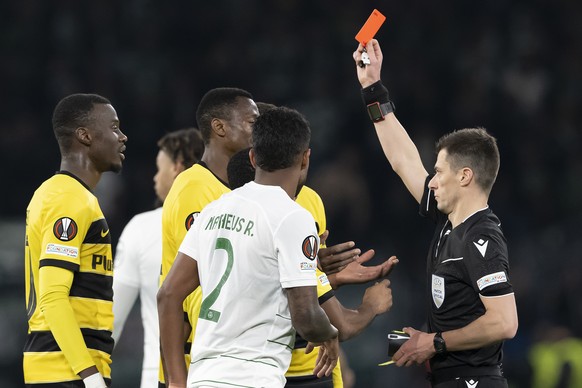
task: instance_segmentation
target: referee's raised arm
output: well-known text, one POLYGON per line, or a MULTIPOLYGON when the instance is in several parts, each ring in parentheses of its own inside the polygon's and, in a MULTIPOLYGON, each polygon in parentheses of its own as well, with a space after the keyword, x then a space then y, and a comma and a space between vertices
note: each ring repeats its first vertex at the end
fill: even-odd
POLYGON ((380 79, 381 68, 383 56, 377 40, 373 39, 367 43, 365 48, 360 44, 353 54, 359 81, 362 87, 362 95, 370 117, 374 123, 376 131, 385 154, 394 171, 398 174, 413 197, 420 203, 424 190, 424 186, 428 173, 422 163, 418 150, 406 131, 394 114, 394 105, 389 97, 388 91, 380 79), (368 54, 371 64, 364 66, 357 66, 365 49, 368 54))

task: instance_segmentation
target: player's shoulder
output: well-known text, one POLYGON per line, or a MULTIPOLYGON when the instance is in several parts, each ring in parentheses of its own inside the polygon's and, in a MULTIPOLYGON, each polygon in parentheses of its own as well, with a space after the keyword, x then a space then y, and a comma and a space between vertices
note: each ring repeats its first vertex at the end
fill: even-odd
POLYGON ((294 201, 281 187, 258 184, 254 182, 250 182, 237 189, 224 198, 232 198, 236 200, 245 200, 251 205, 260 208, 267 218, 280 221, 295 213, 306 215, 311 218, 310 213, 304 208, 294 201))
POLYGON ((125 229, 131 228, 135 228, 140 226, 149 227, 154 223, 161 223, 162 215, 162 208, 160 207, 155 209, 137 214, 133 216, 127 224, 125 229))
POLYGON ((44 181, 35 192, 30 204, 41 202, 43 207, 63 207, 69 209, 91 209, 98 205, 98 199, 88 187, 76 177, 64 174, 56 174, 44 181))
POLYGON ((216 192, 223 193, 231 190, 209 170, 205 167, 199 164, 195 164, 179 174, 174 181, 167 197, 174 198, 178 198, 184 195, 188 195, 193 192, 199 193, 212 192, 212 193, 216 192))
POLYGON ((315 201, 322 201, 320 196, 315 190, 310 187, 306 185, 304 185, 299 193, 297 197, 297 200, 301 199, 299 198, 315 201))

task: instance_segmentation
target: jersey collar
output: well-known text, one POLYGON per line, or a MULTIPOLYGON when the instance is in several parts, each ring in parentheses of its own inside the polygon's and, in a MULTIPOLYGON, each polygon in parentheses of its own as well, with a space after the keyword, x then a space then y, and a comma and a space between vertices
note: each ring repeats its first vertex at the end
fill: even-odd
POLYGON ((89 191, 92 193, 93 193, 89 186, 78 177, 72 173, 68 171, 62 170, 55 172, 55 175, 59 174, 66 175, 76 180, 84 187, 89 191))
POLYGON ((219 177, 208 167, 206 163, 201 160, 196 164, 198 164, 206 169, 217 179, 226 187, 230 189, 230 187, 228 183, 224 181, 219 177))

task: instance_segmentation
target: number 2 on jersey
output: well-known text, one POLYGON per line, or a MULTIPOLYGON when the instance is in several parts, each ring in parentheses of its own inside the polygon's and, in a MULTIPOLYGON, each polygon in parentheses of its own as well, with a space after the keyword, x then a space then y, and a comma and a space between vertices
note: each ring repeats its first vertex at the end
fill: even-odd
POLYGON ((226 268, 218 284, 202 302, 200 311, 199 318, 212 321, 217 322, 221 313, 210 308, 216 302, 221 290, 228 278, 232 269, 234 261, 233 249, 230 240, 223 238, 217 238, 215 246, 215 250, 219 250, 221 249, 226 251, 228 260, 226 268))

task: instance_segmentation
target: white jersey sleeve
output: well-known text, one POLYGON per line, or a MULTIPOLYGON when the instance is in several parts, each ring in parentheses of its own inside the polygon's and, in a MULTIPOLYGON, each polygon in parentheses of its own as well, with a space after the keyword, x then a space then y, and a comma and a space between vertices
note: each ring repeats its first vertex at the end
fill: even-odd
POLYGON ((178 251, 184 254, 197 261, 200 259, 199 255, 198 242, 198 238, 200 226, 200 222, 194 222, 190 229, 187 232, 180 246, 178 251))
POLYGON ((137 225, 135 216, 125 227, 119 239, 114 258, 113 292, 114 292, 113 302, 114 324, 113 337, 116 342, 118 341, 128 316, 132 309, 138 297, 139 293, 138 251, 136 248, 140 243, 135 239, 139 237, 135 230, 137 225))
POLYGON ((274 242, 279 264, 280 281, 283 288, 287 288, 309 286, 316 286, 317 282, 315 274, 316 266, 316 261, 319 245, 319 238, 315 229, 315 223, 313 218, 308 212, 300 208, 288 215, 274 232, 274 242))

